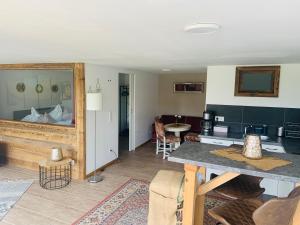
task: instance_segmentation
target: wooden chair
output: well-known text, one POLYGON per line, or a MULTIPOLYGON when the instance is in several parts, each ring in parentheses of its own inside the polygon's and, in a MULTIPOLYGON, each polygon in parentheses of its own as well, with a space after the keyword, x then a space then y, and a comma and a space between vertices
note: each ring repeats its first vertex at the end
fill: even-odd
POLYGON ((156 142, 156 154, 160 153, 158 152, 163 152, 163 159, 164 159, 169 156, 169 153, 173 151, 175 146, 176 141, 177 142, 180 142, 180 137, 176 137, 175 135, 170 134, 166 134, 164 128, 164 124, 162 123, 156 118, 155 121, 155 127, 157 139, 156 142))
MULTIPOLYGON (((265 189, 260 187, 260 184, 263 178, 259 177, 252 176, 246 175, 241 175, 233 179, 214 189, 215 192, 226 197, 234 200, 239 199, 253 198, 257 198, 258 197, 264 193, 265 189)), ((241 146, 235 145, 231 145, 231 147, 237 148, 241 148, 241 146)), ((216 174, 212 174, 210 178, 213 178, 217 176, 216 174)))
POLYGON ((224 225, 300 225, 300 187, 297 187, 291 192, 287 198, 278 198, 272 199, 264 203, 260 200, 256 199, 252 199, 234 200, 212 209, 208 210, 209 215, 224 225))
MULTIPOLYGON (((254 198, 258 197, 264 193, 265 189, 260 187, 260 184, 263 178, 252 176, 245 175, 241 175, 233 179, 214 189, 215 192, 226 197, 234 200, 239 199, 254 198)), ((216 174, 212 174, 210 178, 213 178, 217 176, 216 174)))

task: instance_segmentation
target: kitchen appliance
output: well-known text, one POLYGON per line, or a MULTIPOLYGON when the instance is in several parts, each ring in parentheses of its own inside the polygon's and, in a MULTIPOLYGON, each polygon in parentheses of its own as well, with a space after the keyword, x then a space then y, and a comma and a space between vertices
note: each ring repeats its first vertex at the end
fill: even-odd
POLYGON ((300 138, 300 123, 295 123, 287 122, 289 123, 285 123, 285 137, 292 138, 300 138))
POLYGON ((263 130, 262 133, 263 136, 268 136, 268 126, 264 124, 265 125, 262 125, 263 130))
POLYGON ((206 120, 212 120, 213 118, 213 114, 211 112, 205 111, 203 113, 203 119, 206 120))
POLYGON ((246 136, 245 140, 242 154, 247 158, 254 159, 258 159, 262 158, 262 148, 260 136, 255 134, 251 134, 246 136))
POLYGON ((283 137, 284 135, 284 127, 280 126, 282 127, 278 127, 277 132, 277 136, 279 137, 283 137))
POLYGON ((203 118, 201 126, 202 128, 202 133, 204 134, 208 134, 212 133, 213 129, 213 125, 214 117, 213 113, 206 111, 204 111, 203 114, 203 118))
POLYGON ((228 126, 224 126, 216 125, 213 127, 213 131, 216 133, 222 133, 227 134, 229 130, 229 127, 228 126))

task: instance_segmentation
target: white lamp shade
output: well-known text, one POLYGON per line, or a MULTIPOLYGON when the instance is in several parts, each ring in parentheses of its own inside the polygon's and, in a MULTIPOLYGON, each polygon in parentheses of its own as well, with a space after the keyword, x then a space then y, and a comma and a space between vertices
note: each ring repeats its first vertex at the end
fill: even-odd
POLYGON ((95 93, 87 93, 86 96, 86 109, 92 111, 101 111, 102 109, 102 94, 99 92, 95 93))

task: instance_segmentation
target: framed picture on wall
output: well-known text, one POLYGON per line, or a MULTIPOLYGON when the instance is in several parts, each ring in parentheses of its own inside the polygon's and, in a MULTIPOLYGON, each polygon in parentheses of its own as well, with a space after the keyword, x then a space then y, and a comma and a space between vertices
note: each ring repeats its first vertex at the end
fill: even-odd
POLYGON ((174 85, 174 93, 203 93, 204 91, 204 82, 175 82, 174 85))
POLYGON ((279 93, 280 66, 256 66, 254 67, 236 67, 235 88, 235 96, 242 96, 263 97, 278 97, 279 93))

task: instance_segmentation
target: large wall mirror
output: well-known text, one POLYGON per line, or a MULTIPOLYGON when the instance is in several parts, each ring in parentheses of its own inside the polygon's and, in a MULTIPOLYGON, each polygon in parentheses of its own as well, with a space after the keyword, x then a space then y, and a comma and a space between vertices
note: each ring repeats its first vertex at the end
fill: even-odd
POLYGON ((7 120, 20 121, 34 123, 51 124, 67 126, 74 126, 75 122, 74 95, 74 81, 73 68, 54 69, 48 68, 27 69, 0 68, 0 120, 7 120))

